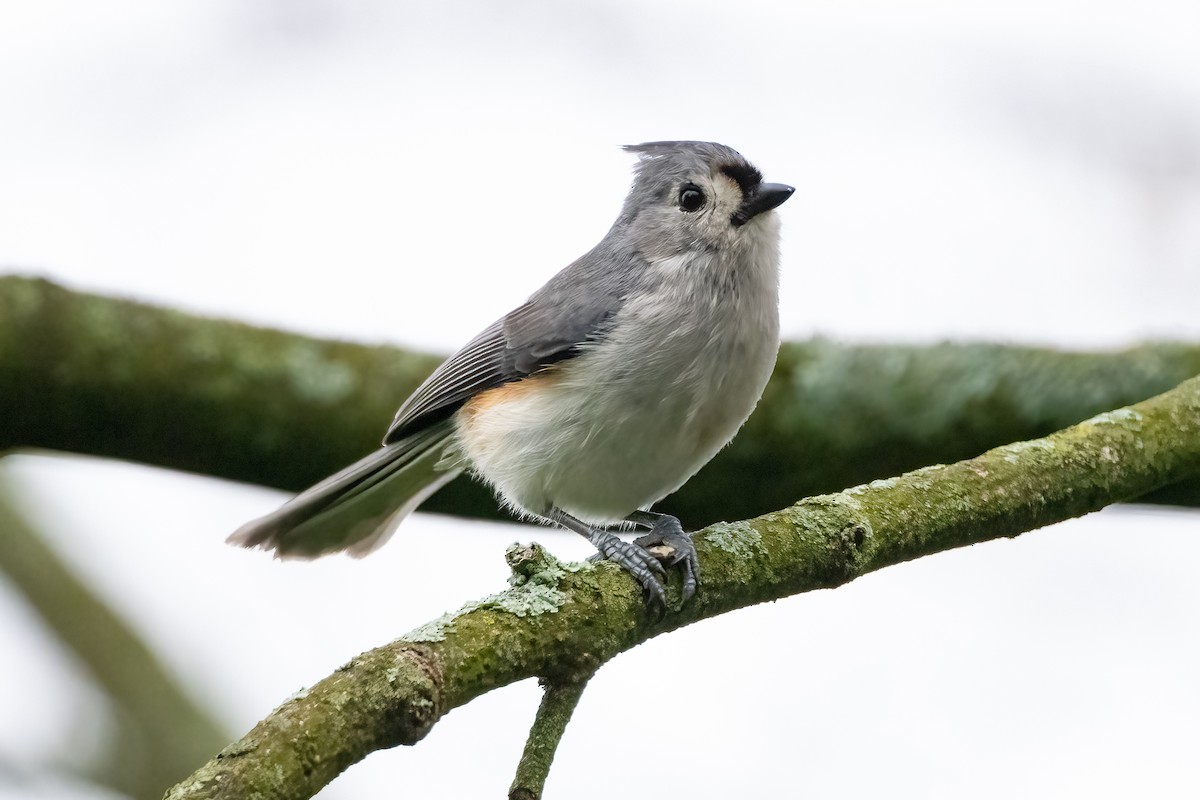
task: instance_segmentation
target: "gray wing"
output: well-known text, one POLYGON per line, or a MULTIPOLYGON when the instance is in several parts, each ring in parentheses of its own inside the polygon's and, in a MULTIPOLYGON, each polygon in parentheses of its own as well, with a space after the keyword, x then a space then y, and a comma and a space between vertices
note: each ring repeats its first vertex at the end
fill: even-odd
POLYGON ((477 393, 528 376, 549 365, 578 355, 580 344, 602 338, 609 322, 623 302, 623 294, 613 293, 592 294, 577 290, 564 297, 553 281, 530 300, 484 330, 434 371, 400 408, 384 440, 386 446, 449 416, 477 393))

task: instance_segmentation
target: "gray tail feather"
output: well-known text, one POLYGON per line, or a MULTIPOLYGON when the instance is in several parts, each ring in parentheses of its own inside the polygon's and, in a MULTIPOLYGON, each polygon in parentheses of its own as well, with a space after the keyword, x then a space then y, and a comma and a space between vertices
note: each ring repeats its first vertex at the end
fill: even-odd
POLYGON ((281 558, 311 558, 343 550, 356 557, 362 557, 382 545, 404 518, 431 495, 461 472, 461 468, 443 463, 445 447, 453 425, 447 420, 380 449, 301 493, 272 513, 243 525, 227 539, 229 544, 272 550, 281 558))

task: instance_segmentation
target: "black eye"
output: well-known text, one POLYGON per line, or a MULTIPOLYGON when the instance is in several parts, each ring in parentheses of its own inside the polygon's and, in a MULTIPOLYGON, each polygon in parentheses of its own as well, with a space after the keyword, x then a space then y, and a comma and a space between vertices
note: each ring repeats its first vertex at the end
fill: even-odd
POLYGON ((680 189, 679 198, 679 207, 682 211, 689 212, 694 212, 703 207, 706 199, 702 190, 698 187, 691 184, 686 184, 680 189))

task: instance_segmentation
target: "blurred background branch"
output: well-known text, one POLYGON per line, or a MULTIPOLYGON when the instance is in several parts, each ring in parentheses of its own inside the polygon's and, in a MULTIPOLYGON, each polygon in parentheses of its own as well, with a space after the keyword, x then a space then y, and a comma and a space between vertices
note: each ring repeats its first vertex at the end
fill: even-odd
POLYGON ((182 778, 227 742, 229 736, 171 675, 135 631, 56 554, 12 498, 6 480, 0 474, 0 571, 27 601, 61 643, 72 652, 112 703, 113 716, 105 750, 90 765, 71 752, 61 758, 68 767, 82 771, 88 778, 132 798, 160 798, 164 787, 182 778))
MULTIPOLYGON (((323 340, 71 290, 45 280, 10 276, 0 278, 0 429, 0 448, 44 448, 118 458, 291 490, 301 489, 375 448, 397 406, 440 360, 394 348, 323 340)), ((736 440, 674 497, 662 503, 692 527, 765 513, 807 495, 832 491, 930 464, 960 460, 1004 443, 1042 436, 1101 412, 1155 395, 1200 372, 1200 345, 1155 343, 1109 352, 1083 353, 998 344, 847 345, 815 340, 784 345, 772 380, 758 409, 736 440)), ((462 478, 425 504, 428 510, 483 517, 502 517, 488 490, 462 478)), ((1200 506, 1200 483, 1192 480, 1141 499, 1200 506)))

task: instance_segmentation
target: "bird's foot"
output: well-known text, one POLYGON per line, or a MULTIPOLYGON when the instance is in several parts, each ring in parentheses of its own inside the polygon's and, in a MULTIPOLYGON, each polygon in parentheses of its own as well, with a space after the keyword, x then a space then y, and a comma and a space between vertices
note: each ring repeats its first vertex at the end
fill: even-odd
POLYGON ((588 561, 596 561, 602 558, 614 562, 633 577, 642 587, 644 600, 651 611, 660 619, 666 612, 665 580, 667 566, 683 564, 683 586, 682 599, 685 604, 696 591, 700 572, 698 559, 691 534, 684 531, 679 520, 672 516, 646 511, 636 511, 625 519, 629 522, 650 529, 649 533, 632 542, 625 542, 613 533, 586 523, 555 507, 551 507, 546 515, 547 519, 586 537, 599 551, 588 561))
POLYGON ((691 533, 685 531, 677 518, 667 515, 655 515, 650 532, 636 539, 634 543, 652 554, 667 566, 681 565, 683 574, 682 603, 686 604, 694 594, 698 585, 700 573, 699 561, 691 533))
POLYGON ((657 555, 637 543, 623 541, 614 534, 600 531, 601 535, 594 538, 593 543, 603 558, 614 562, 632 576, 641 586, 645 603, 661 617, 665 610, 666 605, 665 591, 661 581, 666 575, 664 567, 657 555))

